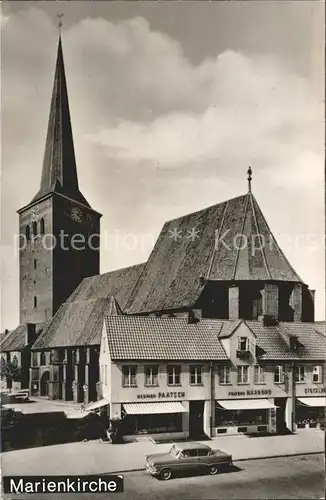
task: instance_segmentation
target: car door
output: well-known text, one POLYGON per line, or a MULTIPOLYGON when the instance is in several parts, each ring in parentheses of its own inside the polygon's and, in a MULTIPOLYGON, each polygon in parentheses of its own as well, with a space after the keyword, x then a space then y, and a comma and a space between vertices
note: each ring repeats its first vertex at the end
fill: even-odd
POLYGON ((210 453, 210 450, 206 449, 198 449, 198 455, 197 460, 198 468, 201 469, 205 468, 206 470, 208 463, 209 465, 209 459, 208 457, 210 453))
POLYGON ((194 470, 198 468, 198 460, 197 449, 188 449, 190 450, 185 450, 182 452, 182 456, 180 459, 180 470, 183 471, 194 470))

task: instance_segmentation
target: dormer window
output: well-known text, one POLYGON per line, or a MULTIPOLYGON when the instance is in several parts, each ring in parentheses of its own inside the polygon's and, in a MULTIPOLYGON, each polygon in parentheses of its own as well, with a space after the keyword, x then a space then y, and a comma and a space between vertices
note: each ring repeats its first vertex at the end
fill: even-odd
POLYGON ((247 337, 239 337, 238 340, 238 350, 241 351, 249 351, 249 338, 247 337))

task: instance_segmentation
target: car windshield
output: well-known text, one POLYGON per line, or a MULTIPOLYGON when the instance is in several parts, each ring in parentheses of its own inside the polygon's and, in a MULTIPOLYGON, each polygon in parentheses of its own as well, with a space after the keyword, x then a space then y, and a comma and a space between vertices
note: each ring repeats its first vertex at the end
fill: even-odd
POLYGON ((180 451, 176 449, 175 445, 173 445, 170 451, 170 453, 173 457, 177 457, 177 456, 179 452, 180 451))

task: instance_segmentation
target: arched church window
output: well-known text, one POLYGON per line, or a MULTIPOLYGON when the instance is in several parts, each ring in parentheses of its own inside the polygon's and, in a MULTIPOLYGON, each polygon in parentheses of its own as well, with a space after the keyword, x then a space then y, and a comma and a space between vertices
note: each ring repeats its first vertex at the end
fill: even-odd
POLYGON ((14 354, 12 361, 12 365, 16 367, 18 366, 18 357, 15 355, 14 354))
POLYGON ((38 307, 37 306, 37 298, 38 297, 34 296, 34 308, 38 307))
POLYGON ((40 359, 40 365, 42 366, 46 365, 46 357, 45 352, 41 352, 40 359))
POLYGON ((40 221, 40 232, 43 236, 45 233, 45 222, 43 216, 40 221))
POLYGON ((32 232, 35 237, 37 234, 37 222, 35 221, 33 221, 32 226, 32 232))
POLYGON ((25 229, 25 234, 27 242, 28 241, 30 240, 30 227, 28 224, 25 229))

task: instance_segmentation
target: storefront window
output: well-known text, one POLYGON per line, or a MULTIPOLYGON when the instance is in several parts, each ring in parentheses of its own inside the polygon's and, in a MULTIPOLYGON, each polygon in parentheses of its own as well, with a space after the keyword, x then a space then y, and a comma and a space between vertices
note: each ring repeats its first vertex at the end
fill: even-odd
POLYGON ((283 383, 283 371, 282 366, 279 365, 275 367, 274 374, 274 383, 283 383))
POLYGON ((264 383, 264 369, 262 366, 256 365, 254 368, 254 383, 257 384, 264 383))
POLYGON ((201 365, 191 365, 190 368, 190 384, 193 385, 201 385, 202 383, 202 369, 201 365))
POLYGON ((156 365, 152 365, 154 366, 145 366, 145 385, 148 386, 157 386, 158 384, 158 366, 156 365))
POLYGON ((295 381, 298 382, 304 382, 305 380, 305 370, 304 366, 297 366, 296 369, 295 381))
POLYGON ((219 383, 222 384, 230 384, 230 366, 221 366, 219 372, 219 383))
POLYGON ((181 366, 179 365, 169 365, 167 369, 168 373, 168 385, 180 385, 181 366))
POLYGON ((173 432, 182 432, 182 413, 177 413, 175 414, 139 415, 127 415, 123 422, 123 432, 128 435, 139 434, 149 434, 173 432))
POLYGON ((216 407, 215 414, 215 427, 228 426, 234 426, 234 427, 246 425, 266 425, 268 421, 268 410, 264 409, 259 409, 253 410, 249 410, 251 409, 235 411, 231 410, 222 410, 216 407))
MULTIPOLYGON (((137 386, 136 379, 137 367, 134 365, 126 365, 122 367, 123 375, 123 386, 126 387, 135 387, 137 386)), ((105 383, 107 383, 106 380, 105 383)))
POLYGON ((325 421, 325 407, 311 407, 300 404, 297 401, 296 406, 296 410, 295 421, 298 426, 305 426, 307 423, 309 426, 313 426, 316 424, 320 424, 325 421))
POLYGON ((313 382, 316 383, 321 383, 322 381, 322 366, 317 366, 313 367, 313 373, 312 378, 313 376, 313 382))
POLYGON ((249 367, 245 365, 242 365, 237 367, 237 383, 239 384, 243 384, 248 383, 249 379, 248 375, 249 367))

